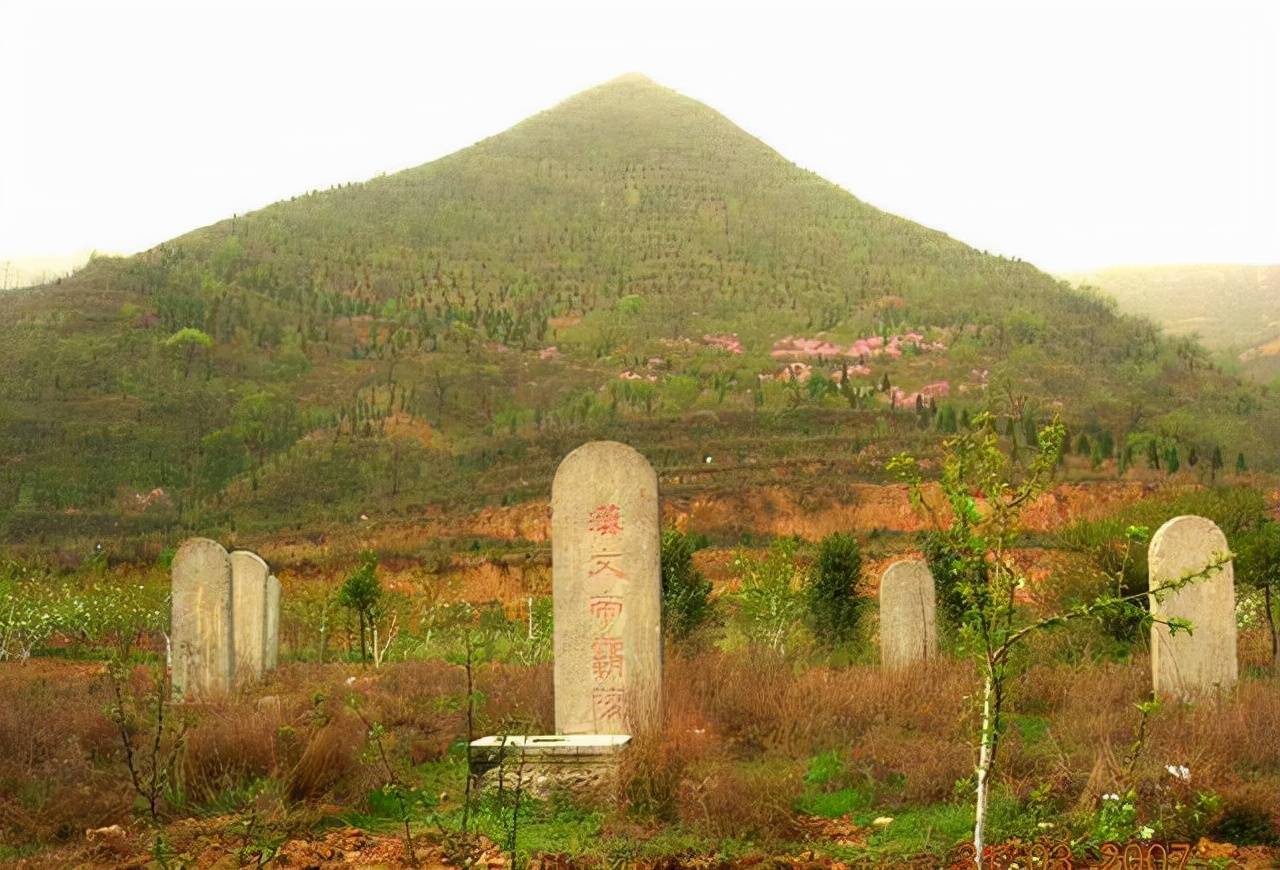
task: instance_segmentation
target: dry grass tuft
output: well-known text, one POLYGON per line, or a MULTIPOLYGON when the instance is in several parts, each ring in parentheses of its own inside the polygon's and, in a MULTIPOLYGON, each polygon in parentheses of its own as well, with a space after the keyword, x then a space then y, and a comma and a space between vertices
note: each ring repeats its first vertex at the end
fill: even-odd
MULTIPOLYGON (((636 736, 622 766, 614 826, 683 823, 709 835, 782 841, 797 834, 792 808, 805 787, 802 775, 814 754, 834 752, 844 761, 843 786, 871 786, 878 807, 916 806, 946 801, 971 770, 976 677, 971 663, 946 659, 902 673, 886 674, 873 664, 831 668, 743 650, 673 654, 666 659, 662 728, 636 736)), ((1137 655, 1131 662, 1067 664, 1040 659, 1009 686, 1009 729, 1000 749, 1002 786, 1024 797, 1036 789, 1064 812, 1093 810, 1100 794, 1136 786, 1143 819, 1160 819, 1167 829, 1260 841, 1280 836, 1280 749, 1274 726, 1280 719, 1280 676, 1251 675, 1217 704, 1165 705, 1151 718, 1142 752, 1130 758, 1139 714, 1134 705, 1149 691, 1148 661, 1137 655), (1193 819, 1185 810, 1203 792, 1219 796, 1218 808, 1193 819), (1186 765, 1191 783, 1176 782, 1164 766, 1186 765)), ((387 729, 386 745, 400 764, 435 760, 466 735, 463 669, 441 662, 394 663, 377 671, 335 664, 282 666, 260 688, 219 702, 186 707, 192 721, 181 763, 181 785, 192 804, 223 805, 254 783, 269 780, 289 811, 307 812, 324 800, 350 804, 362 800, 383 774, 364 758, 369 735, 349 704, 387 729)), ((88 829, 129 822, 132 798, 118 738, 106 715, 109 691, 97 665, 47 661, 0 668, 0 845, 24 845, 72 840, 88 829)), ((477 666, 478 734, 553 729, 551 667, 477 666)))
POLYGON ((326 795, 345 779, 355 768, 366 737, 362 723, 353 715, 344 713, 332 719, 318 723, 307 736, 298 759, 289 769, 284 780, 287 795, 294 801, 318 800, 326 795))
POLYGON ((99 761, 111 758, 118 749, 118 736, 103 714, 108 698, 105 682, 88 667, 52 669, 44 662, 26 666, 8 665, 0 668, 0 843, 15 845, 61 840, 81 835, 86 828, 106 825, 128 812, 132 791, 115 770, 104 770, 99 761))
POLYGON ((719 759, 696 769, 682 784, 677 796, 679 818, 685 823, 716 838, 743 838, 763 843, 793 840, 800 834, 794 804, 803 787, 803 765, 797 762, 782 764, 766 763, 744 766, 719 759))
POLYGON ((286 724, 284 712, 279 703, 266 703, 247 709, 244 702, 226 702, 205 706, 196 713, 197 723, 187 736, 181 763, 180 781, 188 798, 201 802, 209 801, 243 783, 279 773, 281 760, 277 737, 286 724))

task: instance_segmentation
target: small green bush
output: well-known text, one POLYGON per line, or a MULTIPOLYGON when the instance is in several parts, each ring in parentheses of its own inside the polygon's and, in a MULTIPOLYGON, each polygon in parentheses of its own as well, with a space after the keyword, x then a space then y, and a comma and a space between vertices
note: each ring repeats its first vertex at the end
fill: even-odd
POLYGON ((700 541, 672 527, 663 530, 661 541, 661 573, 663 608, 663 624, 667 635, 676 640, 683 640, 708 621, 712 613, 711 584, 692 563, 692 556, 700 546, 700 541))
POLYGON ((944 536, 936 533, 928 533, 923 537, 922 550, 935 583, 938 610, 946 626, 953 630, 961 627, 967 607, 963 591, 964 578, 962 574, 964 563, 951 552, 944 536))
POLYGON ((854 636, 864 610, 865 600, 857 596, 857 586, 861 572, 861 552, 857 540, 848 533, 832 533, 820 542, 817 558, 811 570, 806 590, 806 600, 809 622, 816 639, 821 643, 834 644, 846 641, 854 636))

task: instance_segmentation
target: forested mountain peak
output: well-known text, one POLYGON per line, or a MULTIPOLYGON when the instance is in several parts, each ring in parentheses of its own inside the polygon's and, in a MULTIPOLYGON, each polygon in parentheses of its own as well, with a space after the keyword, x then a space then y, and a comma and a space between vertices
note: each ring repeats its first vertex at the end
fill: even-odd
POLYGON ((641 145, 652 136, 687 132, 686 123, 723 124, 722 135, 752 138, 711 107, 660 84, 640 73, 627 73, 566 98, 550 108, 532 116, 511 130, 491 138, 500 140, 509 133, 531 125, 547 124, 551 131, 560 135, 577 134, 616 140, 615 144, 620 147, 630 143, 631 124, 639 122, 648 128, 640 139, 641 145))
POLYGON ((23 534, 110 527, 136 512, 139 522, 309 523, 349 514, 371 500, 395 506, 536 495, 566 446, 599 435, 622 436, 667 469, 726 452, 743 468, 843 455, 848 475, 877 476, 888 451, 988 404, 993 395, 1014 396, 1029 422, 1062 412, 1071 423, 1117 442, 1243 452, 1268 462, 1277 440, 1263 413, 1269 398, 1213 370, 1194 344, 1171 345, 1150 322, 1118 315, 1111 303, 1058 282, 1025 262, 981 253, 937 231, 881 211, 788 160, 711 108, 631 73, 574 96, 470 148, 403 172, 305 194, 186 234, 134 257, 99 259, 68 280, 6 299, 0 335, 0 432, 0 522, 23 534))

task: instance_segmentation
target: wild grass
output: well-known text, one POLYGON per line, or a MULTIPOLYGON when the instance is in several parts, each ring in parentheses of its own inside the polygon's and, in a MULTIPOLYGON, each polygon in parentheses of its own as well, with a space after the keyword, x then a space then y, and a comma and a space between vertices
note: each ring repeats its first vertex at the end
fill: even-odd
MULTIPOLYGON (((909 672, 885 673, 872 664, 837 666, 744 649, 668 652, 661 729, 637 736, 620 772, 615 799, 586 807, 561 798, 523 803, 518 849, 595 856, 636 855, 636 832, 697 854, 792 853, 802 847, 864 856, 946 852, 968 834, 974 675, 971 665, 946 658, 909 672), (805 819, 830 818, 861 832, 857 848, 823 840, 805 819), (879 816, 894 820, 880 829, 870 825, 879 816)), ((1222 700, 1192 706, 1164 705, 1151 716, 1142 744, 1134 754, 1134 733, 1149 684, 1148 661, 1140 651, 1124 661, 1036 660, 1014 687, 992 826, 1000 836, 1036 836, 1041 820, 1084 836, 1095 820, 1101 795, 1134 785, 1142 823, 1157 824, 1165 837, 1217 836, 1264 844, 1280 839, 1280 757, 1273 726, 1280 718, 1280 679, 1266 672, 1252 674, 1222 700), (1189 781, 1172 775, 1167 766, 1188 768, 1189 781)), ((438 661, 392 663, 376 671, 345 664, 286 664, 256 689, 216 703, 186 705, 191 721, 175 786, 162 805, 163 820, 229 813, 267 827, 318 818, 336 808, 370 826, 392 830, 375 797, 386 775, 369 762, 369 732, 349 706, 354 695, 364 716, 384 729, 385 750, 399 780, 416 790, 413 828, 430 839, 458 829, 464 778, 465 684, 459 665, 438 661)), ((87 829, 132 821, 135 809, 108 709, 107 680, 95 663, 47 660, 0 668, 0 844, 11 850, 78 842, 87 829)), ((553 730, 550 666, 487 663, 476 667, 478 731, 553 730)), ((473 807, 472 828, 499 838, 502 808, 473 807)))

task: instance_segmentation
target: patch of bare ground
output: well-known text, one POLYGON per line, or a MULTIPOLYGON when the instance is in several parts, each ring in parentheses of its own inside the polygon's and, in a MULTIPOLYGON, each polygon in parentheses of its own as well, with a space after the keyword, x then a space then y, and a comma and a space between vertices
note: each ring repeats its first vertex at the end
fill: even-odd
MULTIPOLYGON (((906 487, 890 484, 852 483, 813 490, 786 486, 761 486, 692 495, 667 494, 663 501, 664 520, 684 530, 693 530, 717 540, 797 535, 814 541, 834 531, 907 533, 921 531, 926 525, 909 503, 906 487)), ((413 520, 373 517, 355 524, 247 539, 238 543, 255 548, 275 566, 325 565, 366 548, 386 553, 419 553, 430 542, 495 541, 543 549, 549 541, 550 515, 549 502, 540 499, 507 506, 484 508, 462 515, 430 508, 413 520)), ((1185 481, 1126 479, 1061 484, 1029 506, 1024 518, 1029 531, 1048 531, 1074 520, 1098 518, 1154 494, 1192 488, 1196 485, 1185 481)), ((1280 505, 1280 491, 1273 498, 1280 505)))

